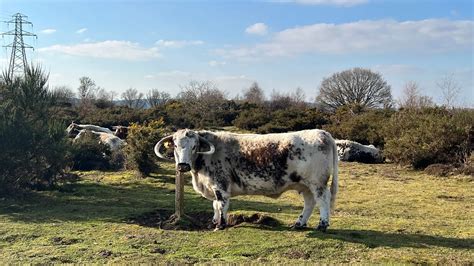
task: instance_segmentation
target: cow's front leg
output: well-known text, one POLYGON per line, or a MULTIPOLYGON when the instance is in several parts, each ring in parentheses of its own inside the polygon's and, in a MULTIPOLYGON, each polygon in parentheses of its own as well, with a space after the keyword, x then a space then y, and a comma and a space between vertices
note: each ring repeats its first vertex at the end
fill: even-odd
POLYGON ((213 200, 213 204, 214 216, 213 215, 212 223, 215 225, 217 225, 218 221, 220 216, 219 207, 218 208, 219 202, 217 200, 213 200))
POLYGON ((311 215, 313 211, 315 204, 315 199, 313 194, 310 190, 306 190, 302 192, 304 200, 304 207, 302 212, 293 226, 294 229, 298 229, 303 228, 307 226, 307 222, 311 215))
POLYGON ((229 198, 230 198, 228 193, 222 190, 218 189, 214 191, 216 199, 217 200, 215 200, 218 214, 216 226, 215 230, 221 230, 225 228, 226 227, 227 215, 227 211, 229 207, 229 198))

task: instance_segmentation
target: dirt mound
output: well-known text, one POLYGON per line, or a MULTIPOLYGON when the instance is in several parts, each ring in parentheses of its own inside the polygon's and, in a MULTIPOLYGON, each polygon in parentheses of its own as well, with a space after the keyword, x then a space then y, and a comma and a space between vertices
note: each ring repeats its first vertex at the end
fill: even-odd
MULTIPOLYGON (((178 221, 175 216, 172 210, 156 210, 151 212, 150 212, 126 219, 127 223, 137 224, 142 226, 151 227, 157 227, 161 229, 168 230, 202 231, 203 230, 213 230, 215 227, 212 221, 213 213, 205 212, 192 212, 188 213, 178 221)), ((249 223, 272 227, 279 226, 281 223, 277 220, 271 217, 259 213, 255 213, 251 215, 235 214, 229 214, 227 221, 227 227, 232 227, 244 223, 249 223)))

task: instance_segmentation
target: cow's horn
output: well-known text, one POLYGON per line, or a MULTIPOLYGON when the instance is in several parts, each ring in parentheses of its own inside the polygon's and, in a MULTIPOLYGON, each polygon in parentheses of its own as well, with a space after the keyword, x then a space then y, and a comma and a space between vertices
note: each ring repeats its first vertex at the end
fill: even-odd
POLYGON ((155 154, 160 158, 167 160, 173 160, 169 158, 160 153, 160 149, 164 142, 167 141, 172 138, 172 135, 170 135, 168 136, 163 138, 155 145, 154 150, 155 154))
POLYGON ((206 139, 200 136, 199 135, 199 139, 202 141, 206 142, 209 146, 210 147, 209 151, 201 152, 197 152, 198 154, 209 155, 213 154, 215 151, 215 146, 206 139))

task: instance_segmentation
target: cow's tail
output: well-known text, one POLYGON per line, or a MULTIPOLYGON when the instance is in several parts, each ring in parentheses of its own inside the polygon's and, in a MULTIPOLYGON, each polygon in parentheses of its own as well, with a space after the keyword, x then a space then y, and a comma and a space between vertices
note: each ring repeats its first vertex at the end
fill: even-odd
POLYGON ((332 160, 333 166, 332 176, 332 180, 330 188, 331 195, 330 206, 331 210, 333 211, 335 207, 335 203, 336 197, 338 190, 338 158, 337 147, 335 142, 333 139, 333 156, 332 160))

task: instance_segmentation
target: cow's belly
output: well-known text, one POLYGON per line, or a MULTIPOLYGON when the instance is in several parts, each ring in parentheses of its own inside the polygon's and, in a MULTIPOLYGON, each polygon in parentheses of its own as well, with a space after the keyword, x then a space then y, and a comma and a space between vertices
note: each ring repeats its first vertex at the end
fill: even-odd
POLYGON ((268 196, 273 198, 277 198, 284 192, 290 190, 297 190, 298 192, 303 191, 306 187, 304 183, 297 183, 293 182, 286 176, 279 181, 271 178, 266 179, 251 177, 253 178, 242 178, 242 182, 240 184, 232 183, 231 190, 231 196, 244 195, 261 195, 268 196))

